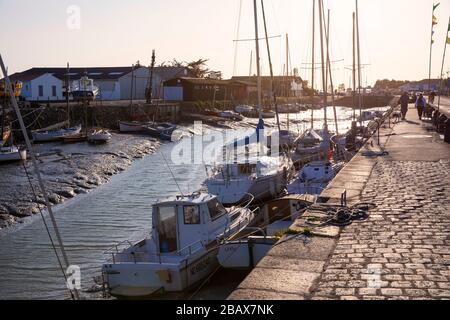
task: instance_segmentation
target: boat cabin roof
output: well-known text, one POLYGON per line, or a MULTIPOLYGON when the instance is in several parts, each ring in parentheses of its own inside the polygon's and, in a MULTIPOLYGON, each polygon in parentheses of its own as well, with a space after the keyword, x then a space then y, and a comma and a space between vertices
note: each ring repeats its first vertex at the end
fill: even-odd
POLYGON ((171 205, 178 204, 187 205, 191 204, 192 205, 197 205, 207 203, 217 198, 217 196, 211 194, 205 193, 192 193, 194 194, 186 195, 177 195, 155 203, 156 206, 171 205))

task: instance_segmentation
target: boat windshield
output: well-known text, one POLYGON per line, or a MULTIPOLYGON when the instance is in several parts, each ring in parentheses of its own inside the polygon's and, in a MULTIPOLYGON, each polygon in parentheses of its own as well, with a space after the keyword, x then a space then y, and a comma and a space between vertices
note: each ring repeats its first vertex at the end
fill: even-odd
POLYGON ((214 199, 208 202, 208 207, 211 219, 212 220, 214 220, 223 215, 227 213, 226 209, 216 200, 218 199, 214 199))
POLYGON ((158 208, 158 223, 157 227, 159 238, 159 248, 161 253, 177 252, 177 241, 176 218, 176 207, 172 206, 162 206, 158 208))

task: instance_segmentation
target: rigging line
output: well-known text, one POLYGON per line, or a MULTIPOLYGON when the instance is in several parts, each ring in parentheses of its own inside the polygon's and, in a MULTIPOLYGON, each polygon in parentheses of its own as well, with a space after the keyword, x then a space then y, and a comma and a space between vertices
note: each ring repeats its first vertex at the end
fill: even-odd
MULTIPOLYGON (((236 39, 232 41, 235 42, 243 42, 247 41, 248 42, 257 40, 254 38, 249 38, 247 39, 236 39)), ((270 39, 277 38, 281 38, 281 35, 277 35, 268 37, 270 39)), ((259 41, 264 40, 266 40, 265 36, 264 38, 258 38, 259 41)))
POLYGON ((169 165, 166 158, 163 153, 162 151, 161 154, 161 155, 165 162, 165 163, 169 170, 171 174, 173 179, 179 190, 181 195, 184 196, 182 191, 176 179, 174 174, 169 165))
MULTIPOLYGON (((59 232, 58 226, 51 207, 50 203, 41 174, 38 167, 36 155, 33 150, 30 140, 27 134, 26 130, 17 101, 15 97, 13 88, 2 57, 0 53, 0 66, 4 75, 5 85, 9 93, 10 99, 19 122, 26 145, 31 156, 32 161, 35 173, 47 207, 49 215, 51 219, 54 231, 65 263, 68 269, 70 265, 69 260, 65 250, 62 238, 59 232)), ((78 289, 74 288, 73 291, 75 299, 79 299, 78 289)))
MULTIPOLYGON (((45 217, 40 206, 38 204, 38 209, 43 222, 45 228, 50 240, 51 245, 57 259, 58 264, 65 280, 67 284, 67 277, 57 250, 47 223, 45 219, 45 217)), ((37 194, 34 188, 28 171, 25 165, 25 162, 22 162, 22 166, 25 172, 29 184, 36 202, 37 204, 38 202, 37 194)), ((68 288, 70 294, 72 298, 73 300, 74 298, 73 291, 68 288)))
MULTIPOLYGON (((236 30, 236 39, 240 38, 239 37, 241 21, 241 16, 242 10, 243 0, 240 0, 239 8, 238 19, 236 30)), ((238 46, 238 42, 235 42, 234 58, 233 69, 233 76, 237 75, 236 74, 237 68, 237 62, 238 46)))

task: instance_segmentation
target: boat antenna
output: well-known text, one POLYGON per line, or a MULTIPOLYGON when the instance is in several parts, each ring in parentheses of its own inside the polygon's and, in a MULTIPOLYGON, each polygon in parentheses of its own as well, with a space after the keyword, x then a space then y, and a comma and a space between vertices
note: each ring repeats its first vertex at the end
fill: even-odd
POLYGON ((167 157, 165 157, 163 152, 161 152, 161 155, 164 160, 166 165, 170 172, 175 183, 178 188, 181 195, 184 196, 184 195, 177 181, 173 172, 170 167, 166 158, 167 157))
MULTIPOLYGON (((31 143, 27 134, 26 128, 12 87, 11 82, 7 73, 1 54, 0 55, 0 64, 2 71, 4 75, 5 87, 10 93, 10 99, 19 122, 23 136, 25 140, 26 145, 32 160, 33 165, 35 174, 39 183, 40 188, 50 217, 60 250, 65 264, 66 270, 71 266, 63 244, 62 238, 59 231, 58 226, 49 201, 47 192, 46 191, 37 162, 36 154, 33 151, 31 143)), ((69 290, 74 300, 79 300, 79 294, 76 288, 70 289, 69 290)), ((64 268, 60 268, 65 278, 67 278, 64 268)))

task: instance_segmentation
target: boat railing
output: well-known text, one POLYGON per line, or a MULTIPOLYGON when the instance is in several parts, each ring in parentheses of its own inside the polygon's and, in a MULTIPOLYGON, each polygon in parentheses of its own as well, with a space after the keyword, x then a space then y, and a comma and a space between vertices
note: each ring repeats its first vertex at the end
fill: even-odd
POLYGON ((183 256, 184 255, 190 255, 204 248, 204 245, 202 240, 198 240, 177 251, 177 255, 183 256))

